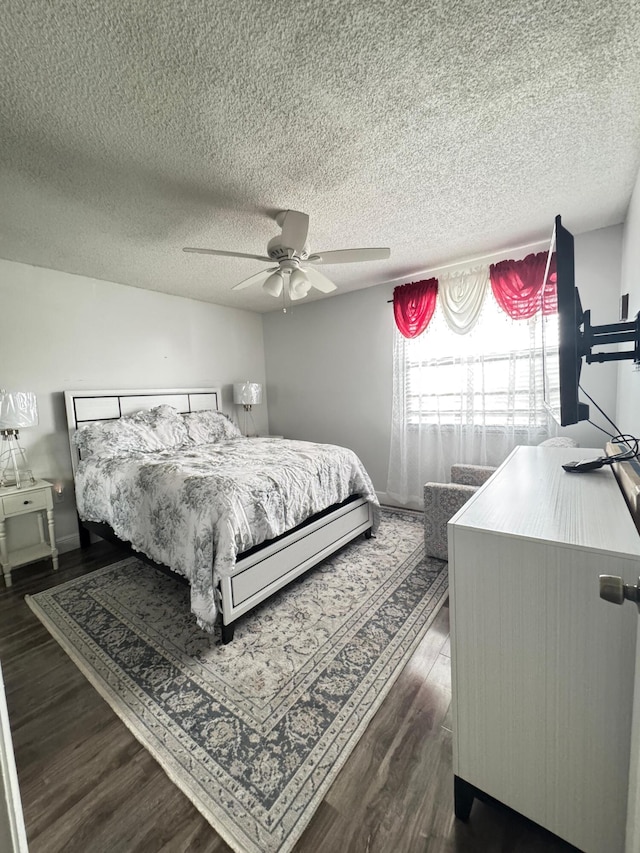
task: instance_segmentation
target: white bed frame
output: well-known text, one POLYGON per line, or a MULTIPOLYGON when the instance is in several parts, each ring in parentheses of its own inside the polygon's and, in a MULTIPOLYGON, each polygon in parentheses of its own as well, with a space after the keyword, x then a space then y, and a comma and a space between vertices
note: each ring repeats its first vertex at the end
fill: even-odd
MULTIPOLYGON (((313 518, 281 537, 238 557, 234 574, 221 580, 220 587, 222 640, 225 644, 233 639, 234 621, 360 534, 370 535, 373 519, 371 505, 363 498, 357 497, 313 518)), ((221 388, 185 388, 179 389, 112 390, 64 391, 72 462, 74 477, 79 461, 79 453, 72 439, 77 428, 84 423, 118 419, 124 415, 163 404, 170 405, 182 412, 221 408, 221 388)), ((89 545, 88 531, 95 528, 79 520, 81 545, 89 545)))

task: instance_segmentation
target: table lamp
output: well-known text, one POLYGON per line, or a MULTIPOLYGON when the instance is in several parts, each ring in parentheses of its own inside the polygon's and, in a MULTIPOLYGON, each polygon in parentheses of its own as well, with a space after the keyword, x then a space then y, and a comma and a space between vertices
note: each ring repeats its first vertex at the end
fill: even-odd
POLYGON ((38 425, 38 415, 36 397, 33 392, 0 390, 0 435, 2 442, 0 453, 0 487, 15 485, 17 489, 35 483, 35 479, 28 465, 26 455, 19 441, 19 429, 38 425))
POLYGON ((233 388, 233 397, 235 405, 242 405, 244 409, 244 434, 247 435, 246 427, 247 419, 247 414, 252 419, 251 410, 253 405, 262 403, 262 384, 247 381, 240 383, 234 383, 233 388))

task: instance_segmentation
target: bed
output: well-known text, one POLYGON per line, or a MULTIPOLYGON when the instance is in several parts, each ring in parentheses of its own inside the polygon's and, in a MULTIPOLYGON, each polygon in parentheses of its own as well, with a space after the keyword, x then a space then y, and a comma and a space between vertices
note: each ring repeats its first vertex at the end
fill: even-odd
POLYGON ((190 582, 192 611, 201 627, 211 632, 219 620, 223 644, 232 641, 235 621, 272 594, 359 535, 370 536, 379 524, 379 506, 371 481, 356 454, 342 447, 272 438, 245 438, 221 411, 219 388, 190 388, 64 392, 82 546, 89 545, 91 531, 104 538, 116 539, 157 565, 166 566, 190 582))

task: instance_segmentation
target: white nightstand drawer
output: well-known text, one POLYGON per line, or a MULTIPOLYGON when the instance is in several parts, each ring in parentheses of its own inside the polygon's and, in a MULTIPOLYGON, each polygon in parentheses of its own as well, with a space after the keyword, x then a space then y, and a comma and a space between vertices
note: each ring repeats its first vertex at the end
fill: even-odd
POLYGON ((24 512, 31 512, 38 509, 43 509, 47 508, 47 495, 45 491, 41 489, 37 491, 25 491, 24 493, 5 496, 2 499, 4 516, 18 514, 24 512))

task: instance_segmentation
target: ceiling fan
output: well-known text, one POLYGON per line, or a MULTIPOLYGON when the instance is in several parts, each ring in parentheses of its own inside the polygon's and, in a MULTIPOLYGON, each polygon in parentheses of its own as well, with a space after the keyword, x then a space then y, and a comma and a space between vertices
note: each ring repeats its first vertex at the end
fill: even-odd
POLYGON ((277 265, 255 274, 233 286, 232 290, 241 290, 256 284, 262 284, 263 290, 275 298, 279 297, 285 288, 291 300, 303 299, 312 287, 324 293, 329 293, 337 289, 335 284, 321 272, 315 269, 315 265, 360 262, 387 259, 390 255, 390 248, 363 248, 336 250, 326 252, 310 253, 307 240, 309 223, 309 215, 293 210, 286 210, 276 214, 275 221, 281 229, 281 234, 271 239, 267 245, 267 256, 256 255, 212 249, 184 247, 184 252, 253 259, 277 265))

